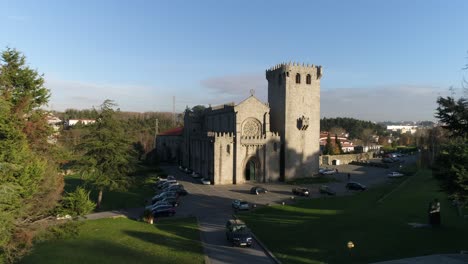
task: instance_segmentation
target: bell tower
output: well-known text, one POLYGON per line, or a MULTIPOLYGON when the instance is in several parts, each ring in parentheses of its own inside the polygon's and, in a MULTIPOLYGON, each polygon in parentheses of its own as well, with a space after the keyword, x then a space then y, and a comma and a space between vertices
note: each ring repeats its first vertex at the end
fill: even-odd
POLYGON ((281 138, 280 165, 280 174, 282 180, 287 180, 298 177, 312 176, 318 172, 319 163, 320 111, 320 80, 322 76, 322 67, 313 65, 293 63, 282 63, 271 68, 266 71, 266 78, 268 81, 268 100, 270 108, 270 127, 272 132, 278 132, 281 138))

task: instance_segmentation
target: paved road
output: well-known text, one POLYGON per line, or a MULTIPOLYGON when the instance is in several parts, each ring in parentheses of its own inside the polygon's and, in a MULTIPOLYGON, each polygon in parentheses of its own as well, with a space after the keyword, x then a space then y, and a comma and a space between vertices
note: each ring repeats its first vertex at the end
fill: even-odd
MULTIPOLYGON (((231 206, 232 199, 241 199, 258 206, 266 206, 270 204, 293 203, 295 199, 312 199, 320 196, 318 189, 320 184, 305 185, 311 190, 311 196, 307 198, 299 198, 291 199, 291 193, 292 185, 281 183, 258 184, 266 187, 270 191, 266 194, 257 196, 249 194, 249 190, 255 184, 225 185, 203 185, 184 173, 178 170, 176 166, 161 166, 168 174, 174 175, 190 194, 182 198, 176 216, 196 216, 199 222, 202 240, 206 255, 212 264, 231 263, 274 263, 256 242, 251 248, 242 248, 232 247, 225 238, 225 224, 227 220, 232 218, 233 210, 231 206)), ((360 182, 370 187, 392 181, 386 175, 397 168, 399 164, 394 164, 388 169, 350 165, 328 166, 330 168, 336 168, 341 172, 333 176, 339 181, 326 184, 337 191, 337 195, 349 195, 355 192, 344 189, 347 181, 347 173, 351 173, 351 180, 360 182)), ((406 163, 411 163, 414 157, 406 157, 406 163)))
POLYGON ((228 219, 232 218, 233 211, 231 207, 231 201, 237 197, 243 197, 248 195, 242 191, 248 189, 250 185, 224 186, 201 185, 194 180, 189 176, 177 170, 176 167, 168 166, 162 168, 169 174, 174 175, 190 194, 182 198, 181 203, 177 210, 177 216, 186 215, 192 215, 197 217, 199 222, 203 246, 204 246, 205 254, 209 259, 209 263, 213 264, 230 263, 273 263, 271 259, 255 241, 251 248, 244 248, 232 247, 230 243, 226 240, 225 231, 225 224, 228 219), (234 189, 232 193, 223 189, 234 189))

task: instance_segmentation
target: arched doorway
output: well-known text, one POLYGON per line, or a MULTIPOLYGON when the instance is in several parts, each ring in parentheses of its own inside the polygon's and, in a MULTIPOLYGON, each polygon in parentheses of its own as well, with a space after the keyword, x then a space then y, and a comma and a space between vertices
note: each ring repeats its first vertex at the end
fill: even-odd
POLYGON ((259 168, 257 160, 253 157, 247 161, 247 162, 245 166, 244 173, 244 179, 247 181, 256 181, 258 178, 258 168, 259 168))

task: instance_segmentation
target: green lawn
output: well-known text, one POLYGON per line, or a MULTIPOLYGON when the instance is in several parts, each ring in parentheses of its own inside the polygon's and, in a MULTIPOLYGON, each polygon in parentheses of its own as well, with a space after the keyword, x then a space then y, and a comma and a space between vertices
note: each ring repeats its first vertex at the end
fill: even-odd
POLYGON ((71 264, 98 263, 102 264, 109 263, 113 264, 126 263, 204 263, 204 257, 197 224, 195 218, 177 219, 166 219, 154 225, 144 223, 121 218, 116 219, 103 219, 83 222, 80 234, 77 238, 44 242, 36 245, 31 254, 24 258, 20 263, 44 263, 51 264, 62 263, 71 264))
MULTIPOLYGON (((104 211, 116 209, 130 208, 143 207, 146 199, 151 198, 155 193, 152 187, 153 187, 157 177, 160 173, 155 169, 144 167, 140 167, 136 176, 133 177, 134 180, 132 185, 127 191, 104 191, 102 203, 99 211, 104 211)), ((85 184, 78 174, 73 174, 65 176, 65 191, 69 192, 73 191, 76 187, 85 184)), ((96 203, 98 191, 93 190, 91 193, 91 199, 96 203)), ((85 188, 91 189, 90 185, 85 188)))
POLYGON ((421 170, 406 181, 398 180, 390 184, 351 196, 302 200, 291 206, 276 206, 259 209, 250 214, 241 214, 240 217, 245 220, 252 230, 283 263, 365 263, 423 255, 441 253, 458 253, 461 249, 468 250, 468 221, 456 216, 456 210, 439 190, 429 170, 421 170), (427 223, 427 210, 429 202, 436 197, 441 201, 442 228, 411 228, 407 223, 412 222, 427 223), (351 254, 346 247, 347 241, 354 241, 355 247, 351 254))

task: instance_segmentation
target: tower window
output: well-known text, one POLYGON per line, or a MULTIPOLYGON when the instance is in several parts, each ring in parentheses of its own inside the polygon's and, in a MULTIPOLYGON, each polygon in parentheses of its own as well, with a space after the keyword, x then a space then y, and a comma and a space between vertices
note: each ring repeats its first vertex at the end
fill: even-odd
POLYGON ((296 83, 299 84, 301 83, 301 77, 299 73, 297 73, 296 76, 296 83))
POLYGON ((306 84, 311 84, 311 76, 309 73, 306 77, 306 84))

